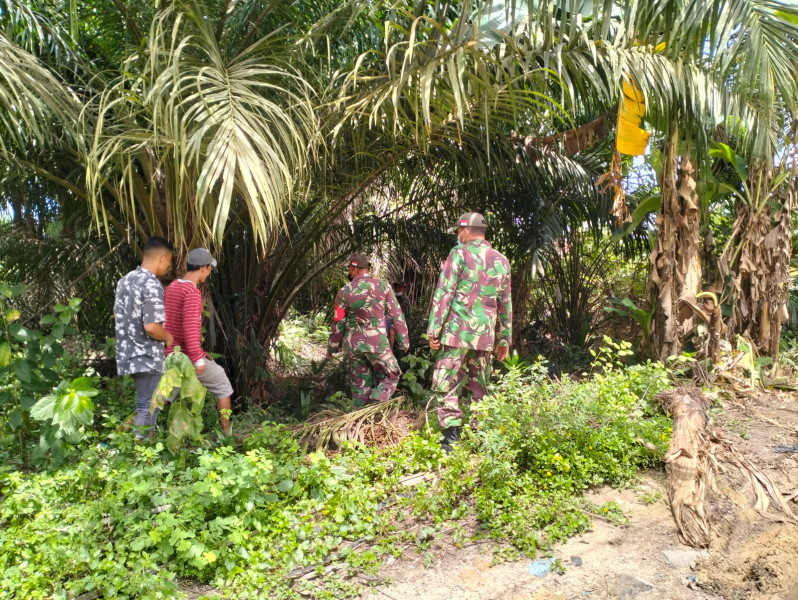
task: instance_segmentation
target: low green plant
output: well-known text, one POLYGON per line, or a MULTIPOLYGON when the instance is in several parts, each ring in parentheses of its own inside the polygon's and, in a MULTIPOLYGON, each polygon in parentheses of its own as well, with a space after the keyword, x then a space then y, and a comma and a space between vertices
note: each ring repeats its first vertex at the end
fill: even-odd
MULTIPOLYGON (((54 430, 40 431, 39 420, 32 417, 30 411, 39 400, 63 381, 61 365, 65 358, 64 339, 77 333, 71 324, 81 304, 81 299, 72 298, 67 305, 56 304, 53 313, 42 316, 40 323, 46 330, 33 329, 26 325, 15 302, 28 289, 23 285, 10 285, 0 281, 0 434, 3 446, 16 446, 16 460, 27 461, 30 455, 29 443, 39 437, 39 449, 36 453, 37 458, 45 454, 51 440, 54 444, 59 438, 53 436, 54 430)), ((51 422, 49 417, 41 420, 51 422)))
POLYGON ((657 490, 653 492, 647 492, 642 494, 638 497, 638 501, 643 504, 650 505, 659 502, 663 497, 661 491, 657 490))
POLYGON ((164 360, 164 372, 151 401, 151 412, 164 409, 166 403, 170 403, 168 418, 168 436, 165 444, 172 453, 177 453, 184 443, 186 436, 196 442, 202 442, 201 432, 203 424, 202 413, 205 397, 205 389, 196 377, 196 370, 188 357, 177 349, 164 360))
POLYGON ((634 301, 627 297, 622 298, 612 298, 608 301, 613 305, 604 307, 603 311, 616 314, 633 319, 640 326, 642 347, 649 353, 651 352, 651 337, 652 325, 655 312, 653 308, 647 310, 637 306, 634 301))
POLYGON ((431 369, 433 362, 427 357, 411 354, 409 354, 401 359, 404 368, 402 377, 400 381, 399 388, 402 393, 413 401, 416 405, 425 406, 430 397, 428 381, 431 374, 431 369))
POLYGON ((495 539, 507 540, 526 555, 534 556, 537 549, 590 528, 590 519, 581 506, 581 492, 601 484, 628 485, 641 467, 658 465, 668 445, 671 420, 663 414, 653 396, 672 384, 668 370, 657 362, 626 367, 623 363, 630 353, 629 343, 609 341, 596 352, 596 371, 585 381, 551 381, 546 375, 546 365, 541 362, 528 364, 505 362, 507 370, 473 411, 478 427, 465 427, 462 442, 448 460, 448 469, 431 495, 419 493, 413 502, 419 514, 452 515, 466 498, 472 498, 476 517, 495 539))
MULTIPOLYGON (((305 453, 286 427, 267 423, 253 429, 237 450, 224 439, 219 446, 181 447, 178 458, 158 439, 154 445, 134 445, 131 434, 117 430, 121 416, 113 401, 126 381, 96 381, 97 418, 79 442, 80 458, 48 471, 15 470, 7 461, 0 471, 0 596, 36 599, 92 597, 163 598, 180 597, 176 582, 182 577, 207 583, 231 598, 351 597, 357 591, 350 574, 375 572, 382 558, 414 546, 432 565, 436 540, 454 530, 453 540, 464 546, 472 536, 495 538, 505 550, 497 553, 497 560, 529 555, 590 527, 590 512, 621 520, 624 513, 609 505, 587 509, 581 492, 599 484, 627 485, 640 467, 656 465, 666 448, 670 421, 658 411, 652 395, 669 384, 668 370, 655 362, 621 368, 617 351, 598 352, 607 359, 587 381, 549 381, 544 363, 510 363, 472 414, 476 427, 464 429, 463 440, 452 455, 443 455, 436 433, 425 428, 390 448, 371 448, 349 441, 335 454, 305 453), (407 487, 408 475, 416 476, 414 487, 407 487), (334 574, 325 568, 335 562, 334 574)), ((161 391, 172 391, 173 381, 161 391)))
POLYGON ((91 399, 100 393, 92 377, 80 377, 69 382, 63 380, 54 391, 37 402, 31 409, 30 414, 33 419, 42 422, 38 452, 42 456, 51 451, 55 463, 60 464, 64 458, 63 443, 78 444, 84 436, 86 428, 92 424, 94 416, 94 405, 91 399))

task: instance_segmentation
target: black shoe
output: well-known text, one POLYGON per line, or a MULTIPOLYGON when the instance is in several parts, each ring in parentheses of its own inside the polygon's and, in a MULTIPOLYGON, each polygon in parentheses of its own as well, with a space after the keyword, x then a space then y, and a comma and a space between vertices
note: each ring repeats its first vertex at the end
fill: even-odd
POLYGON ((458 443, 460 439, 460 433, 462 428, 459 425, 454 427, 449 427, 443 430, 443 441, 441 446, 445 453, 448 454, 452 452, 454 444, 458 443))

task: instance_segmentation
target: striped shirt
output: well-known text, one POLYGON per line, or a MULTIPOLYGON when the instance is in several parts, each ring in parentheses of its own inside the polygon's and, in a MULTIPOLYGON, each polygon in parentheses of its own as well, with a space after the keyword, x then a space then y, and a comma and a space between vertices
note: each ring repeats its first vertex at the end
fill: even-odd
POLYGON ((198 288, 190 281, 178 279, 168 285, 164 293, 165 320, 164 328, 174 336, 174 344, 166 349, 166 355, 172 354, 175 346, 180 346, 180 350, 197 366, 204 364, 204 359, 207 355, 201 346, 202 297, 198 288))

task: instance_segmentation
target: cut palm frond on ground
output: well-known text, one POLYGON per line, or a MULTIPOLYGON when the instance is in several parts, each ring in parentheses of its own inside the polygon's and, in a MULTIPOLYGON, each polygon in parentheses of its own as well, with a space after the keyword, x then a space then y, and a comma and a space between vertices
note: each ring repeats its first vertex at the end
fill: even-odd
POLYGON ((329 409, 319 413, 306 423, 291 428, 292 433, 298 437, 305 453, 313 445, 317 451, 340 446, 344 442, 376 443, 380 445, 395 444, 417 427, 418 415, 405 407, 405 398, 400 396, 383 403, 372 404, 348 413, 339 410, 329 409))

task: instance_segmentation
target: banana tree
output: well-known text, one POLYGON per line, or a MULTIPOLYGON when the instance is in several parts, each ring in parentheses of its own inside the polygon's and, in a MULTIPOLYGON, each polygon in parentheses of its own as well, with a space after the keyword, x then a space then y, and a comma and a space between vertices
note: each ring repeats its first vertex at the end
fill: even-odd
POLYGON ((733 166, 740 180, 739 187, 725 186, 737 199, 737 214, 730 237, 722 252, 719 265, 724 284, 723 302, 731 304, 732 310, 729 332, 746 337, 754 341, 762 352, 774 358, 778 356, 781 327, 788 317, 788 286, 791 279, 789 270, 792 253, 791 228, 792 214, 796 207, 796 189, 798 178, 795 161, 788 165, 783 163, 776 165, 755 163, 752 167, 730 147, 724 144, 718 144, 710 153, 715 157, 726 161, 733 166))

